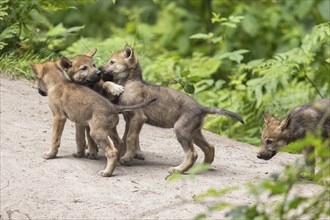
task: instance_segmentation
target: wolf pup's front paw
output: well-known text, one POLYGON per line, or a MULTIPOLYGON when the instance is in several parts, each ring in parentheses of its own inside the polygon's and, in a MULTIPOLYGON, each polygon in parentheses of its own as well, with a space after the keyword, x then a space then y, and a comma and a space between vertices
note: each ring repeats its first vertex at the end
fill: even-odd
POLYGON ((103 84, 103 88, 109 93, 115 96, 119 96, 120 94, 124 92, 124 87, 120 85, 118 85, 112 82, 111 82, 108 81, 103 84))
POLYGON ((107 172, 104 170, 102 170, 98 172, 98 176, 99 175, 103 177, 109 177, 113 174, 111 172, 107 172))
POLYGON ((119 163, 121 164, 125 164, 124 165, 129 163, 129 162, 133 160, 134 154, 133 156, 129 155, 125 155, 119 159, 119 163))
POLYGON ((140 160, 145 160, 145 158, 144 154, 141 150, 137 150, 134 155, 134 158, 140 160))
POLYGON ((184 173, 177 167, 170 167, 168 170, 168 171, 170 174, 177 173, 184 173))
POLYGON ((42 156, 44 159, 51 159, 56 157, 57 153, 56 152, 48 151, 46 152, 44 152, 42 156))
POLYGON ((85 152, 77 152, 73 154, 74 157, 79 158, 85 157, 85 152))
POLYGON ((86 152, 86 158, 93 160, 97 160, 98 158, 98 152, 86 152))

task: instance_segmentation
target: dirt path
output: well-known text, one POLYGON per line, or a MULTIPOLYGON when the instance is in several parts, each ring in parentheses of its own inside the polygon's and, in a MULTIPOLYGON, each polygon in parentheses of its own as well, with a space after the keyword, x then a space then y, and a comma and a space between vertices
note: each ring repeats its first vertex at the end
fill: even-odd
MULTIPOLYGON (((59 153, 57 159, 45 160, 40 156, 47 150, 50 144, 52 121, 52 116, 47 103, 48 99, 39 95, 32 83, 25 80, 12 81, 1 75, 1 177, 1 219, 191 219, 197 214, 208 209, 205 204, 192 200, 192 196, 203 192, 212 187, 220 189, 231 186, 242 186, 247 181, 253 182, 268 176, 272 172, 281 171, 286 163, 291 163, 300 156, 281 153, 269 162, 258 160, 256 156, 257 148, 205 131, 206 137, 216 148, 216 156, 212 166, 212 170, 197 176, 196 180, 168 182, 164 181, 169 167, 180 163, 183 158, 183 152, 175 138, 173 131, 161 129, 145 125, 140 136, 141 146, 146 156, 146 161, 134 161, 130 167, 117 165, 113 178, 105 178, 98 176, 97 172, 105 167, 105 157, 100 153, 100 160, 77 159, 71 155, 75 151, 74 130, 73 123, 68 122, 65 128, 59 153)), ((239 203, 249 203, 253 201, 242 189, 229 194, 223 197, 225 201, 239 203)), ((318 186, 312 185, 300 191, 304 194, 320 190, 318 186)), ((122 134, 124 129, 124 124, 122 118, 117 130, 122 134)), ((213 217, 223 219, 223 213, 216 213, 213 217)), ((199 155, 198 162, 203 161, 202 152, 198 151, 199 155)))

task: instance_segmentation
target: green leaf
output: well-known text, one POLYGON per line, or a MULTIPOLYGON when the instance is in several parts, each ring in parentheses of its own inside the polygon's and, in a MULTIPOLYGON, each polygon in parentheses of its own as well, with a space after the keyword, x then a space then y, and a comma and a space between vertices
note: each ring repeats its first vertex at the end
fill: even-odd
POLYGON ((220 18, 220 14, 215 14, 217 13, 212 12, 213 17, 211 18, 211 22, 214 23, 219 23, 229 20, 226 18, 220 18))
POLYGON ((221 80, 217 80, 215 84, 215 88, 218 90, 222 88, 224 84, 225 86, 226 82, 227 81, 223 80, 219 79, 221 80))
POLYGON ((208 197, 218 197, 222 196, 231 192, 239 189, 239 187, 228 187, 221 190, 218 190, 214 188, 210 188, 207 192, 197 195, 196 194, 193 198, 196 200, 200 200, 208 197))
POLYGON ((257 19, 251 14, 247 14, 246 18, 243 20, 242 25, 243 30, 251 36, 254 37, 258 34, 260 24, 259 26, 259 24, 257 19))
POLYGON ((18 35, 19 30, 18 23, 16 23, 12 25, 3 30, 0 34, 0 50, 4 48, 7 44, 5 41, 8 39, 12 38, 17 35, 18 35))
POLYGON ((243 21, 244 17, 245 16, 231 16, 233 15, 229 16, 229 20, 235 23, 240 23, 242 19, 243 21))
POLYGON ((297 2, 297 4, 295 6, 296 10, 295 11, 299 18, 301 19, 306 16, 307 13, 311 11, 309 10, 313 7, 314 3, 314 0, 310 0, 306 1, 301 1, 297 2))
POLYGON ((291 209, 296 209, 299 205, 308 200, 308 199, 304 197, 299 197, 299 196, 294 198, 288 202, 288 208, 291 209))
POLYGON ((176 180, 183 179, 183 174, 179 173, 173 173, 167 177, 166 180, 166 181, 171 182, 176 180))
POLYGON ((198 163, 196 164, 188 170, 188 174, 191 175, 195 175, 205 171, 209 170, 211 166, 209 165, 211 164, 202 163, 198 163))
POLYGON ((186 70, 180 73, 181 78, 182 77, 187 77, 190 73, 190 71, 188 70, 186 70))
POLYGON ((220 211, 227 208, 232 206, 232 204, 224 202, 217 204, 209 207, 209 211, 212 212, 216 211, 220 211))
POLYGON ((231 52, 224 53, 216 57, 216 58, 221 59, 229 58, 229 59, 238 63, 239 64, 244 57, 240 54, 244 54, 249 52, 249 50, 241 49, 242 50, 238 50, 231 52))
POLYGON ((324 19, 329 21, 330 19, 330 1, 328 0, 323 0, 323 1, 319 3, 318 7, 317 7, 324 19))
POLYGON ((282 182, 274 183, 267 181, 266 180, 263 184, 263 188, 264 187, 269 190, 270 190, 271 194, 271 195, 275 195, 284 194, 286 191, 287 193, 288 188, 288 184, 284 182, 284 183, 282 182))
POLYGON ((185 84, 184 87, 185 92, 186 92, 190 94, 194 94, 195 88, 193 84, 187 83, 189 84, 185 84))
POLYGON ((229 22, 225 22, 220 25, 226 26, 231 28, 235 28, 238 26, 234 23, 229 22))
POLYGON ((188 38, 193 39, 202 39, 207 40, 211 39, 214 35, 213 33, 203 34, 204 33, 199 33, 197 34, 192 35, 188 38))
POLYGON ((48 32, 46 36, 51 37, 56 37, 60 36, 62 37, 66 37, 75 33, 83 29, 85 27, 83 26, 77 26, 69 28, 68 29, 64 27, 62 23, 59 23, 58 25, 53 28, 48 32))
POLYGON ((205 213, 201 213, 197 215, 194 217, 194 220, 203 220, 207 218, 205 217, 207 217, 205 213))

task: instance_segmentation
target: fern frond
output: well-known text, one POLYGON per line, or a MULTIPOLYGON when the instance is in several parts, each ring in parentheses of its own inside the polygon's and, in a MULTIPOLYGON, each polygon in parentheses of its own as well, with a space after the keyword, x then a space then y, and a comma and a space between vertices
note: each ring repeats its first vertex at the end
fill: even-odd
POLYGON ((318 48, 320 45, 325 44, 330 44, 330 22, 326 22, 328 23, 323 23, 318 25, 313 28, 312 32, 303 39, 301 48, 305 51, 303 52, 311 52, 312 50, 313 49, 318 48))
POLYGON ((19 33, 19 25, 20 24, 16 23, 12 25, 7 27, 0 35, 0 50, 4 48, 7 44, 5 41, 7 39, 9 39, 15 36, 19 33))
POLYGON ((6 4, 10 1, 8 0, 3 0, 1 1, 0 2, 0 21, 4 20, 4 16, 5 18, 8 14, 7 12, 8 8, 8 5, 6 4))

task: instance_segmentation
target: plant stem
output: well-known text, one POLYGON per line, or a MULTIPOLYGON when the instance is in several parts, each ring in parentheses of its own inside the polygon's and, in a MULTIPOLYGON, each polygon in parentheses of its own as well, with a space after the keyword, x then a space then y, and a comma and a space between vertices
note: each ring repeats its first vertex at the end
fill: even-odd
POLYGON ((324 97, 320 92, 316 86, 313 82, 307 75, 306 71, 304 71, 305 77, 312 85, 316 91, 321 97, 321 98, 325 98, 324 97))

